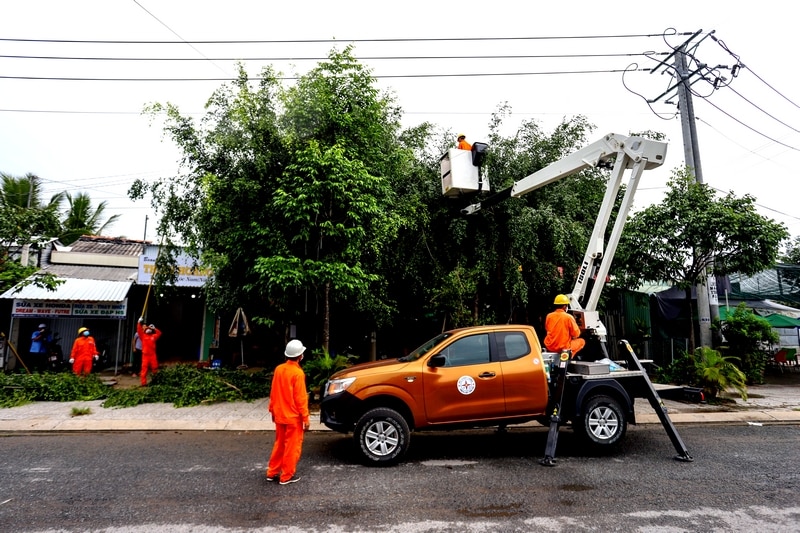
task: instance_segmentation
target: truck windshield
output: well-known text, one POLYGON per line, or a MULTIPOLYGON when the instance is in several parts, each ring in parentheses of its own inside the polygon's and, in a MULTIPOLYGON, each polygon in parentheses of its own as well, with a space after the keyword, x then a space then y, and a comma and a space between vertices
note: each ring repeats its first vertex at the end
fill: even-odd
POLYGON ((405 356, 398 358, 398 361, 405 362, 413 361, 418 359, 450 336, 450 333, 442 333, 426 342, 412 352, 405 356))

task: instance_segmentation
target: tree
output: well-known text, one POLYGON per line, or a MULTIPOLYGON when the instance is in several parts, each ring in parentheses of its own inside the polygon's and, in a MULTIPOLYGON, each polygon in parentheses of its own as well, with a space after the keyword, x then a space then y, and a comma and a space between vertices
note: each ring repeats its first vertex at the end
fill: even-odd
POLYGON ((272 326, 295 319, 290 300, 278 299, 274 293, 262 290, 261 277, 254 269, 255 259, 285 247, 272 206, 277 179, 291 159, 278 125, 280 84, 272 68, 263 69, 257 86, 253 88, 242 64, 238 66, 239 75, 236 80, 215 90, 206 104, 207 113, 197 124, 191 117, 182 116, 180 110, 172 104, 152 104, 145 109, 153 119, 163 118, 165 132, 182 151, 181 171, 178 175, 164 177, 152 183, 136 180, 128 191, 132 200, 150 196, 153 208, 161 214, 157 230, 163 245, 156 262, 157 274, 153 282, 159 290, 172 281, 176 256, 182 243, 198 261, 215 273, 204 288, 208 307, 219 313, 242 306, 252 310, 254 322, 272 326))
MULTIPOLYGON (((149 184, 137 181, 129 191, 132 199, 151 194, 154 207, 162 213, 159 229, 167 244, 158 261, 168 266, 177 236, 203 264, 214 271, 213 280, 206 286, 210 307, 215 310, 229 309, 237 305, 252 305, 255 321, 267 324, 294 322, 310 313, 321 331, 320 343, 327 350, 332 302, 348 302, 378 320, 392 312, 389 305, 374 296, 383 293, 380 252, 400 223, 389 181, 399 175, 409 157, 398 143, 399 114, 388 97, 380 95, 369 72, 356 62, 349 47, 342 52, 332 51, 327 59, 289 88, 283 89, 272 69, 263 70, 258 88, 254 90, 242 66, 235 84, 219 88, 208 101, 206 114, 199 126, 170 105, 153 105, 149 109, 153 116, 166 113, 166 131, 183 151, 184 174, 149 184)), ((157 264, 158 271, 171 271, 157 264)))
POLYGON ((46 205, 41 198, 41 179, 34 174, 29 173, 22 177, 15 177, 4 173, 0 173, 0 177, 2 177, 2 191, 0 191, 0 205, 7 207, 15 206, 20 208, 41 209, 48 211, 54 214, 57 213, 65 193, 55 193, 46 205))
POLYGON ((0 191, 0 261, 0 291, 4 291, 16 285, 21 287, 29 283, 39 286, 53 289, 59 283, 51 274, 43 274, 31 277, 37 270, 36 266, 21 264, 20 259, 15 254, 17 250, 32 246, 39 246, 57 234, 60 228, 58 220, 58 209, 62 194, 53 195, 49 203, 44 204, 40 197, 40 179, 31 173, 23 177, 15 177, 1 172, 2 184, 0 191))
POLYGON ((281 118, 290 145, 291 161, 277 179, 277 186, 272 205, 286 247, 256 260, 256 272, 261 275, 265 288, 282 293, 312 289, 320 306, 322 349, 329 348, 331 310, 333 301, 348 301, 380 318, 391 311, 370 296, 374 286, 379 292, 384 282, 378 269, 380 254, 393 237, 402 218, 395 207, 392 177, 402 171, 402 151, 398 145, 399 113, 388 96, 380 94, 369 71, 353 59, 351 46, 340 52, 332 51, 327 60, 319 64, 284 93, 282 98, 286 111, 281 118))
MULTIPOLYGON (((428 304, 425 313, 438 319, 443 328, 485 323, 517 321, 534 322, 548 310, 555 294, 563 291, 574 282, 605 188, 606 173, 599 169, 589 169, 519 198, 513 198, 465 218, 459 210, 478 199, 474 194, 455 199, 442 197, 439 174, 439 155, 452 146, 452 134, 439 143, 439 150, 429 163, 428 186, 423 188, 415 185, 404 188, 424 192, 425 214, 417 219, 418 225, 403 233, 404 243, 395 247, 405 263, 416 267, 405 279, 403 290, 428 304)), ((526 121, 509 138, 499 134, 503 120, 510 110, 501 105, 490 124, 489 151, 485 166, 493 191, 503 190, 519 180, 585 145, 591 125, 582 117, 565 120, 550 133, 544 133, 535 121, 526 121)))
MULTIPOLYGON (((614 264, 618 278, 623 285, 632 288, 645 281, 657 281, 669 283, 686 291, 687 306, 691 310, 691 287, 705 282, 705 274, 725 275, 732 273, 751 275, 770 267, 775 263, 781 243, 789 236, 784 225, 756 213, 754 198, 748 195, 738 198, 731 192, 718 199, 714 190, 705 184, 699 184, 688 170, 675 171, 668 184, 670 189, 661 203, 647 207, 631 217, 624 230, 614 264)), ((689 331, 691 350, 694 351, 694 326, 689 331)))
POLYGON ((105 201, 100 202, 95 209, 92 206, 89 194, 79 192, 74 197, 68 193, 64 193, 69 206, 62 224, 63 228, 60 238, 63 244, 68 245, 74 242, 82 235, 100 235, 117 221, 120 215, 116 214, 109 217, 106 221, 102 222, 106 206, 105 201))
POLYGON ((787 263, 794 265, 800 265, 800 237, 795 237, 791 242, 787 244, 784 254, 781 255, 781 260, 787 263))

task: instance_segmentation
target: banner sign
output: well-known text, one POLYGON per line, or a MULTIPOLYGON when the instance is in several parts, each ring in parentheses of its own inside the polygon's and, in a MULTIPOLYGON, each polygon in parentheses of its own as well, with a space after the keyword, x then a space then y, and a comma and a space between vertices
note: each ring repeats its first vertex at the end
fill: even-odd
POLYGON ((63 301, 29 300, 13 299, 12 317, 21 318, 68 318, 73 317, 96 318, 124 319, 127 315, 127 298, 120 302, 88 302, 72 303, 63 301))
MULTIPOLYGON (((200 267, 195 265, 195 261, 191 257, 186 254, 181 254, 176 257, 177 269, 177 279, 173 286, 184 287, 203 287, 211 273, 210 269, 200 267)), ((137 284, 144 285, 150 284, 156 269, 155 264, 158 253, 158 246, 147 246, 144 254, 140 255, 137 282, 137 284)))

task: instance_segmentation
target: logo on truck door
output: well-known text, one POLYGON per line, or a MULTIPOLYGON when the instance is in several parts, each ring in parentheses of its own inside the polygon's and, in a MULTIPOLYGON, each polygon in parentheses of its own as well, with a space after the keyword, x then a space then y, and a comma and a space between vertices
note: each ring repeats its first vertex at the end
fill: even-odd
POLYGON ((464 395, 469 395, 474 392, 476 387, 476 383, 474 379, 470 376, 463 376, 458 379, 457 384, 457 388, 460 393, 464 395))

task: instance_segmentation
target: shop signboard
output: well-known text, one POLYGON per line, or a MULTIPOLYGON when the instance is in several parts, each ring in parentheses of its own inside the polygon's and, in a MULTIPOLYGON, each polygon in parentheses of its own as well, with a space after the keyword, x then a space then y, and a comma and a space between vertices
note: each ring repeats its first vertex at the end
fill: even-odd
MULTIPOLYGON (((203 287, 211 273, 210 269, 201 267, 197 265, 195 260, 185 253, 181 253, 176 258, 177 278, 173 286, 180 287, 203 287)), ((149 285, 156 270, 156 260, 158 253, 158 246, 146 246, 145 252, 139 258, 139 266, 138 271, 137 284, 144 285, 149 285)))
POLYGON ((127 315, 127 298, 120 302, 74 302, 39 300, 14 299, 12 310, 12 316, 16 318, 71 318, 69 317, 124 319, 127 315))

